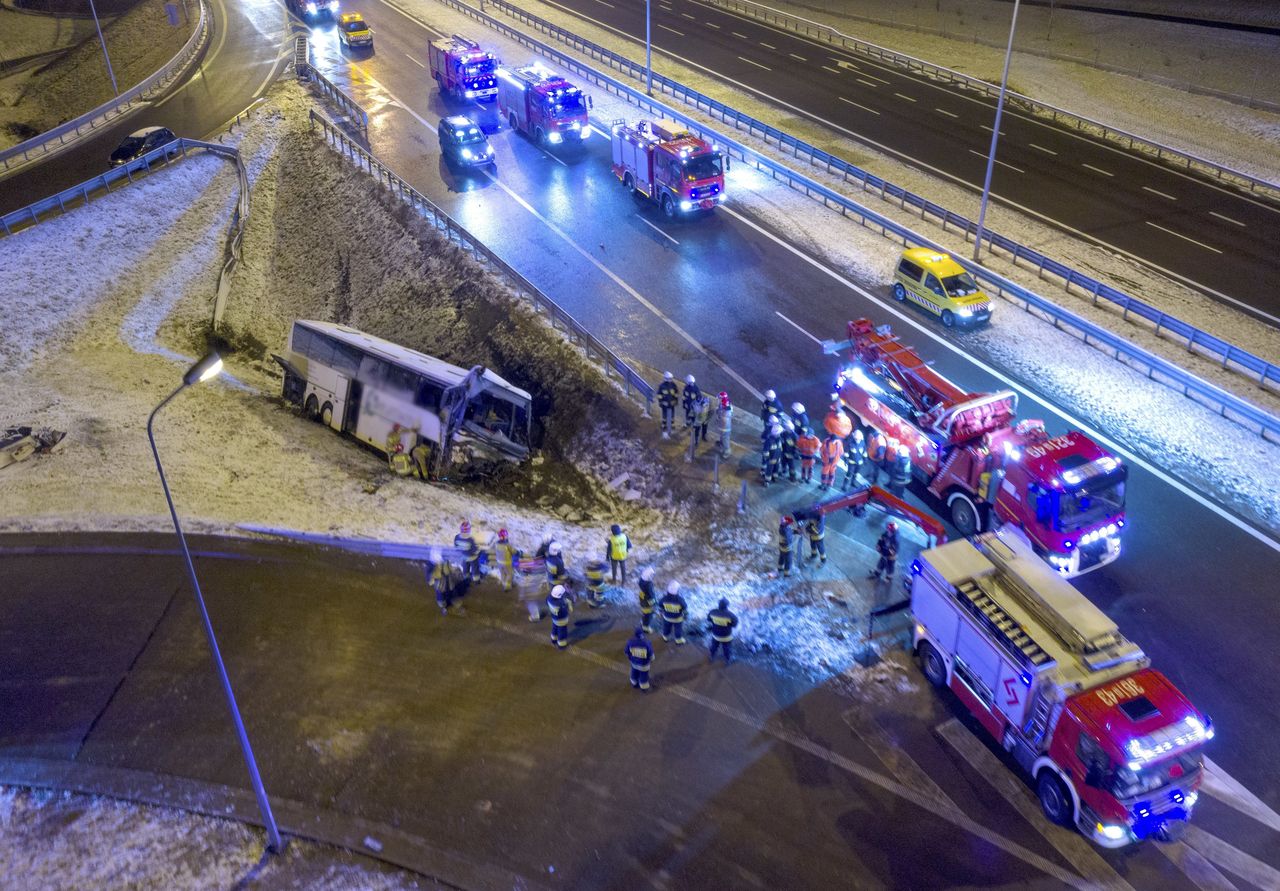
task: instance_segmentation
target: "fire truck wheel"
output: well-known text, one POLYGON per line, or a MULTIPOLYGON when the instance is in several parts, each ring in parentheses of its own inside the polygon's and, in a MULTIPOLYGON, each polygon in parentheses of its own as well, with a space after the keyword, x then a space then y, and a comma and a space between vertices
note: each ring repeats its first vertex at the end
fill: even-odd
POLYGON ((513 131, 518 129, 517 122, 517 118, 514 112, 509 114, 509 123, 510 127, 513 131))
POLYGON ((333 408, 330 402, 325 402, 320 413, 320 419, 324 426, 328 427, 332 425, 333 413, 333 408))
POLYGON ((941 320, 944 327, 950 328, 954 326, 955 322, 954 314, 949 310, 943 310, 941 316, 941 320))
POLYGON ((949 504, 952 523, 961 534, 966 537, 972 536, 981 531, 981 517, 976 506, 970 498, 963 494, 958 493, 951 497, 949 504))
POLYGON ((631 173, 627 173, 624 178, 624 186, 629 193, 635 192, 635 185, 634 178, 631 173))
POLYGON ((941 656, 935 648, 925 640, 919 646, 918 653, 922 671, 927 679, 936 687, 943 689, 946 685, 946 668, 941 656))
POLYGON ((534 138, 537 145, 542 146, 546 146, 546 141, 544 133, 540 127, 535 130, 534 138))
POLYGON ((906 291, 904 287, 901 283, 895 283, 892 292, 895 299, 900 302, 906 301, 906 291))
POLYGON ((1072 824, 1072 804, 1070 796, 1060 779, 1050 769, 1043 769, 1039 775, 1037 781, 1037 792, 1044 813, 1051 821, 1059 825, 1068 826, 1072 824))
POLYGON ((662 198, 661 205, 662 213, 669 219, 674 218, 675 214, 675 205, 673 200, 670 195, 664 194, 662 198))
POLYGON ((319 404, 316 396, 313 394, 306 398, 304 409, 306 417, 312 420, 319 420, 319 404))

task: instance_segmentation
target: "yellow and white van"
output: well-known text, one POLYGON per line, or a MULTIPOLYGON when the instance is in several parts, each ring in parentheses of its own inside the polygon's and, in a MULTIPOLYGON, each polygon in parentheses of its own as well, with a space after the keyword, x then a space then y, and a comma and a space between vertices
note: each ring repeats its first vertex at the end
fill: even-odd
POLYGON ((991 300, 979 287, 971 275, 950 256, 927 248, 913 248, 904 251, 896 269, 892 291, 897 301, 911 301, 940 317, 944 326, 974 325, 988 321, 991 314, 991 300))

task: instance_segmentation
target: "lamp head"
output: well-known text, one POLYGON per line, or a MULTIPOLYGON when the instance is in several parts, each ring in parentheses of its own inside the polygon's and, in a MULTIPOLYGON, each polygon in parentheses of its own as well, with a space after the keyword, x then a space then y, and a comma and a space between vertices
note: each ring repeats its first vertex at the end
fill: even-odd
POLYGON ((184 386, 189 386, 193 384, 206 381, 218 375, 222 371, 223 362, 220 356, 215 352, 210 352, 187 370, 183 377, 184 386))

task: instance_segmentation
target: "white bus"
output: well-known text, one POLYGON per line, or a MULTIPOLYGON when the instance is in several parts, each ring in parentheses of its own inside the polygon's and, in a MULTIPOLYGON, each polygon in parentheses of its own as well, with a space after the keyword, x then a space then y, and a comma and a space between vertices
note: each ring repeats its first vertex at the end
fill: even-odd
POLYGON ((531 396, 480 365, 468 370, 344 325, 299 319, 293 325, 285 355, 272 355, 285 371, 283 397, 304 409, 307 416, 386 453, 387 438, 396 423, 404 430, 403 447, 406 453, 418 442, 426 442, 432 454, 432 466, 438 473, 447 467, 501 461, 518 462, 528 457, 531 426, 531 396))

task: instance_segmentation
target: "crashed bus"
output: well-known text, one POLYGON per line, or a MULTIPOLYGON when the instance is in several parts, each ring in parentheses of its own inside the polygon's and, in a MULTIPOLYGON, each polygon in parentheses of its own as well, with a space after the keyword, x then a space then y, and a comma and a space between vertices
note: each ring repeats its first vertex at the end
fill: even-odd
POLYGON ((468 370, 344 325, 310 320, 295 320, 284 355, 272 355, 284 370, 283 397, 301 408, 308 417, 385 453, 389 436, 398 425, 404 453, 421 443, 427 445, 433 474, 440 475, 452 467, 480 471, 499 462, 521 462, 529 456, 531 428, 531 396, 480 365, 468 370))

